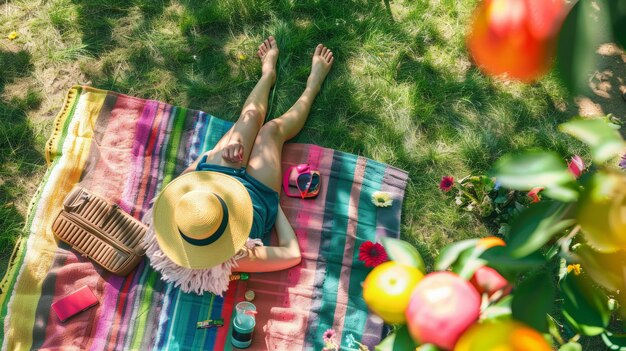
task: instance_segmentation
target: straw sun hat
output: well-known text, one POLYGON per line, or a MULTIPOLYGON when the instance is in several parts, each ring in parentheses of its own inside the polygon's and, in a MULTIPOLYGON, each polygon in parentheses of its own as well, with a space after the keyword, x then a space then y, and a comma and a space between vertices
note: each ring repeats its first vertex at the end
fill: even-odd
POLYGON ((248 238, 253 219, 252 203, 248 192, 244 186, 234 178, 225 174, 209 171, 197 171, 185 174, 175 179, 164 188, 155 201, 153 208, 153 229, 161 251, 173 262, 182 267, 193 269, 203 269, 210 268, 226 261, 235 255, 244 245, 248 238))

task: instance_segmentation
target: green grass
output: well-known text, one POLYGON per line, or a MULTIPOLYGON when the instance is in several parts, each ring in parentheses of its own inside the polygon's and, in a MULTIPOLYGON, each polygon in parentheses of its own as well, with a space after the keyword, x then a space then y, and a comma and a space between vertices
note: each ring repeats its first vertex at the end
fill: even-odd
POLYGON ((456 209, 437 188, 442 175, 463 176, 487 171, 492 163, 504 153, 531 147, 550 148, 565 157, 578 150, 572 140, 557 132, 555 126, 571 117, 554 106, 571 103, 553 75, 529 86, 487 77, 471 64, 464 42, 467 23, 476 0, 408 1, 358 1, 232 0, 210 1, 174 0, 14 0, 0 6, 0 35, 4 36, 15 29, 21 36, 12 42, 2 38, 0 48, 0 115, 2 126, 0 133, 0 202, 20 205, 0 206, 0 244, 3 261, 25 218, 25 207, 43 173, 43 144, 48 135, 54 113, 61 105, 64 92, 74 83, 87 83, 96 87, 200 109, 232 121, 261 72, 255 48, 269 34, 276 36, 281 48, 278 79, 271 107, 272 118, 287 110, 304 88, 313 48, 320 41, 332 49, 337 61, 314 105, 307 126, 294 141, 313 143, 383 161, 411 173, 403 210, 402 236, 418 248, 430 266, 440 247, 454 240, 493 234, 477 219, 456 209), (54 86, 53 79, 65 78, 54 86))

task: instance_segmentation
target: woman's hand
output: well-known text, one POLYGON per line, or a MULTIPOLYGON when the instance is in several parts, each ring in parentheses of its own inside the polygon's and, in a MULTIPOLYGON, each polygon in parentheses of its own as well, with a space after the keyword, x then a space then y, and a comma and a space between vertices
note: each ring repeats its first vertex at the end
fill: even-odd
POLYGON ((222 158, 227 161, 231 163, 240 163, 243 161, 244 151, 244 147, 242 143, 238 141, 231 141, 223 150, 222 154, 222 158))

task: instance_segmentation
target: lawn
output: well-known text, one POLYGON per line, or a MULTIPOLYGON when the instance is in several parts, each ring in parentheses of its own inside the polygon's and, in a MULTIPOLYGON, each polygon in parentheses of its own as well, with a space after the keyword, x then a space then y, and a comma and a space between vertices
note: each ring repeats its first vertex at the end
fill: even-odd
POLYGON ((532 146, 551 149, 566 157, 581 150, 577 144, 554 128, 574 115, 573 103, 553 74, 531 85, 486 77, 473 65, 465 47, 465 31, 476 0, 403 1, 348 1, 240 0, 202 1, 180 0, 12 0, 0 5, 0 196, 0 274, 23 227, 29 201, 46 170, 43 147, 67 89, 78 83, 203 110, 228 120, 236 120, 240 106, 261 73, 255 47, 268 35, 276 36, 281 50, 277 83, 271 97, 270 119, 289 109, 304 87, 314 46, 321 42, 331 48, 336 58, 331 73, 313 107, 305 128, 293 141, 311 143, 371 158, 408 171, 410 178, 403 209, 402 237, 416 246, 430 267, 438 250, 451 241, 494 234, 493 229, 469 213, 459 211, 437 187, 443 175, 462 176, 487 172, 499 155, 532 146), (5 37, 13 30, 19 34, 13 41, 5 37))

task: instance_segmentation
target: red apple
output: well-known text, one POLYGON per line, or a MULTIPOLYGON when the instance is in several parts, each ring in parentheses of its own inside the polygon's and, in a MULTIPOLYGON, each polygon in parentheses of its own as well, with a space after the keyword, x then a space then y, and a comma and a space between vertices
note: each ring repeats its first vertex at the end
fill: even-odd
POLYGON ((447 350, 451 350, 464 331, 478 319, 480 312, 481 298, 475 288, 467 281, 452 272, 435 272, 427 275, 418 283, 413 292, 406 313, 406 317, 410 334, 417 341, 421 343, 430 343, 447 350))
POLYGON ((563 0, 485 0, 475 11, 471 30, 467 41, 468 47, 477 65, 481 67, 487 74, 498 75, 506 73, 512 78, 527 82, 532 81, 539 78, 548 71, 554 59, 556 47, 556 40, 567 10, 563 0))
POLYGON ((503 296, 508 295, 512 289, 512 285, 494 269, 490 267, 484 266, 477 269, 470 281, 477 291, 482 294, 485 293, 490 297, 499 290, 503 290, 503 296))

